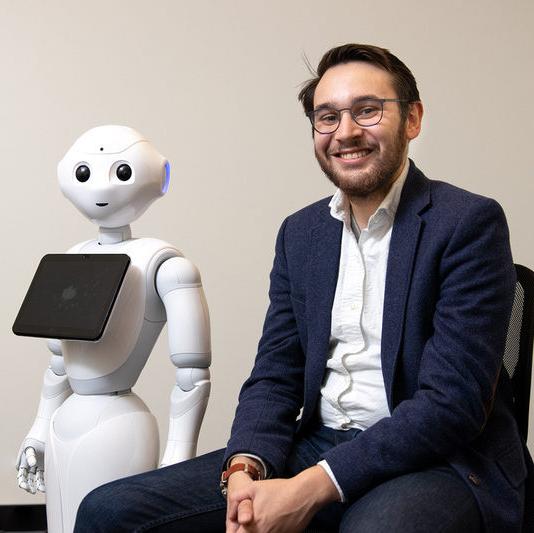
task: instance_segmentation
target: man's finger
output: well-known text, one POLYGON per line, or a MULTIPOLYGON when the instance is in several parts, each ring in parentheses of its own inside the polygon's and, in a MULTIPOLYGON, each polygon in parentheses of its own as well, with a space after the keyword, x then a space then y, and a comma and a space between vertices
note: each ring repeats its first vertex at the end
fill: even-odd
POLYGON ((238 531, 239 525, 239 524, 227 520, 226 523, 226 533, 235 533, 238 531))
POLYGON ((237 520, 240 525, 247 525, 251 523, 253 519, 253 510, 252 501, 249 499, 244 499, 239 503, 237 511, 237 520))
POLYGON ((237 519, 237 510, 238 504, 235 500, 231 499, 228 499, 227 506, 227 519, 234 521, 238 520, 237 519))

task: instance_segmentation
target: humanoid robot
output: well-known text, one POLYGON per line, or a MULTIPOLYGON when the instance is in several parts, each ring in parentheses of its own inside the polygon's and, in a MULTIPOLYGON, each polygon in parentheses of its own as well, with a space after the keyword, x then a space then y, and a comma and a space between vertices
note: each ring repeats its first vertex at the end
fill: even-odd
MULTIPOLYGON (((58 177, 62 192, 86 217, 99 226, 98 238, 75 245, 67 253, 90 259, 97 254, 119 254, 130 259, 101 337, 97 340, 51 339, 47 343, 52 355, 50 365, 46 371, 37 416, 20 449, 17 464, 19 486, 29 492, 46 491, 48 532, 72 532, 79 503, 90 490, 108 481, 156 468, 159 454, 158 428, 154 417, 140 398, 131 391, 141 372, 165 322, 168 326, 170 357, 176 368, 176 384, 171 392, 168 438, 161 467, 194 457, 200 427, 210 392, 209 366, 211 361, 209 316, 198 269, 175 248, 162 240, 147 238, 132 239, 129 224, 140 216, 154 200, 165 194, 169 185, 170 165, 143 136, 131 128, 119 126, 103 126, 89 130, 78 139, 58 165, 58 177)), ((63 298, 72 298, 76 291, 71 287, 63 291, 63 298)))

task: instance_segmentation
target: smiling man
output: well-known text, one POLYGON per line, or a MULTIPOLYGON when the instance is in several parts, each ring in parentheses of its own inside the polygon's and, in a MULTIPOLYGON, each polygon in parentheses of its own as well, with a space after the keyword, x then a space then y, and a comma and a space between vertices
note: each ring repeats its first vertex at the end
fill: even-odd
POLYGON ((515 280, 505 216, 497 202, 425 177, 408 158, 408 144, 420 133, 423 110, 414 76, 401 61, 384 48, 350 43, 326 52, 315 76, 298 95, 311 122, 316 158, 328 178, 336 185, 336 193, 286 218, 279 232, 271 278, 269 307, 252 375, 243 386, 227 449, 160 470, 101 487, 87 497, 79 512, 77 531, 221 531, 234 532, 301 531, 310 523, 327 531, 360 532, 520 532, 524 513, 526 464, 531 461, 505 399, 507 374, 500 371, 515 280), (216 491, 221 469, 225 499, 216 491))

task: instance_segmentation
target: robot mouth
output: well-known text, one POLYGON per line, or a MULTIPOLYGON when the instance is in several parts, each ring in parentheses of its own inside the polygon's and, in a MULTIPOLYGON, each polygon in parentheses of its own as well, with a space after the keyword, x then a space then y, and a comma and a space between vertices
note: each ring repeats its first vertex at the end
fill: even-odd
POLYGON ((97 203, 95 204, 99 207, 104 207, 108 205, 108 203, 97 203))

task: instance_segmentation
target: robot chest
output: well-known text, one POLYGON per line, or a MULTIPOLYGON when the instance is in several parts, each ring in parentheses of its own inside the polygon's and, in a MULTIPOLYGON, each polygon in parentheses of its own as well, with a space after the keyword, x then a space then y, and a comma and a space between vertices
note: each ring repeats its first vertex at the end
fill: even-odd
POLYGON ((150 349, 148 340, 157 337, 166 319, 165 310, 155 288, 155 274, 160 261, 157 254, 136 253, 135 247, 111 251, 109 246, 96 248, 87 245, 80 253, 122 253, 130 256, 130 262, 103 334, 99 340, 94 342, 82 341, 62 341, 63 353, 69 377, 86 380, 110 374, 123 365, 132 357, 148 357, 150 349), (138 354, 142 345, 146 354, 138 354))
POLYGON ((155 287, 156 271, 166 258, 177 255, 174 249, 169 250, 161 246, 158 241, 150 239, 138 239, 115 245, 100 245, 94 241, 85 244, 74 253, 105 254, 126 254, 130 259, 130 263, 121 287, 113 310, 112 315, 119 315, 124 319, 123 315, 128 315, 130 318, 128 322, 131 326, 139 320, 134 320, 134 315, 143 315, 147 320, 155 322, 164 321, 166 317, 162 303, 155 287))

